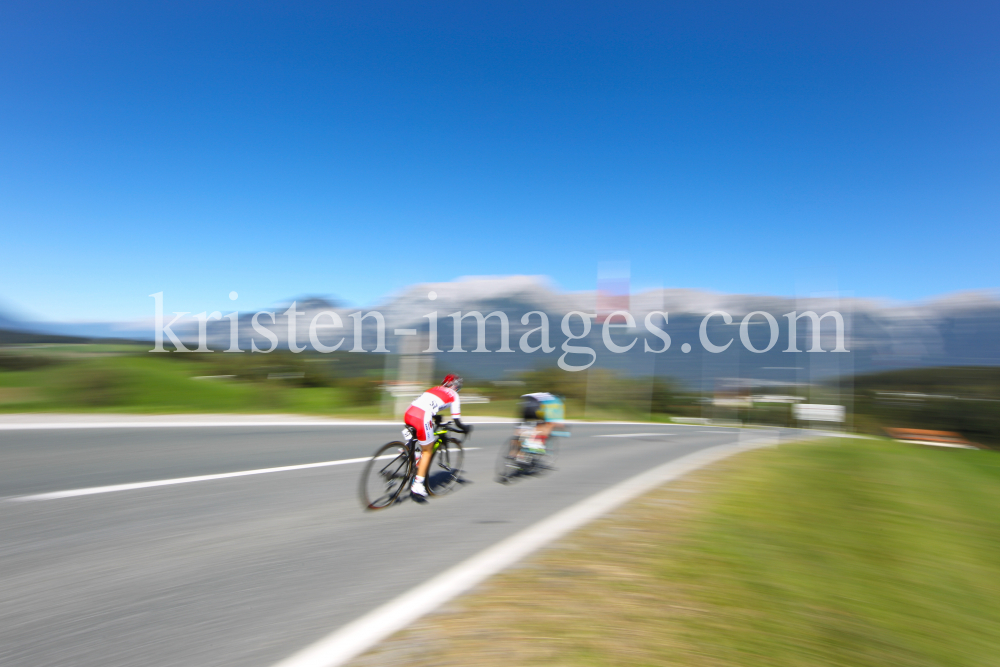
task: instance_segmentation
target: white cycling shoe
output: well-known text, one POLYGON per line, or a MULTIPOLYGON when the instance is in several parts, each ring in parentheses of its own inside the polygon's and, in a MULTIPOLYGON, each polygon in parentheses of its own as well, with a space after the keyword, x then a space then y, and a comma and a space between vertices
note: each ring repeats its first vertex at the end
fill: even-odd
POLYGON ((427 491, 423 482, 414 481, 411 487, 411 494, 425 498, 429 497, 427 491))

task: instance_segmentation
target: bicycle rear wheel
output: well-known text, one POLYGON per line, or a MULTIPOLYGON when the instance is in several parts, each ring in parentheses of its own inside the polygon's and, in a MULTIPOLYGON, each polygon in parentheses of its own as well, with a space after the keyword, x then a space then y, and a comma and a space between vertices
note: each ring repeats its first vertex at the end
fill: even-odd
POLYGON ((397 441, 388 443, 380 448, 366 465, 360 481, 360 496, 363 506, 370 510, 382 509, 394 503, 413 475, 413 465, 409 447, 403 442, 397 441))
POLYGON ((433 451, 427 474, 426 487, 429 495, 440 495, 450 490, 459 481, 464 460, 464 450, 461 441, 455 438, 445 438, 444 442, 433 451))
POLYGON ((495 467, 496 482, 505 483, 509 481, 520 472, 521 467, 517 461, 516 457, 521 447, 521 438, 515 435, 501 445, 501 449, 496 460, 495 467))

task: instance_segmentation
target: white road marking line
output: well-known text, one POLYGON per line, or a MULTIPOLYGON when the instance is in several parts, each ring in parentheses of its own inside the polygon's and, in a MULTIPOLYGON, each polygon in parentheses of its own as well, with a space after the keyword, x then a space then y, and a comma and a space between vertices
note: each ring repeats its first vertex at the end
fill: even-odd
POLYGON ((591 437, 610 438, 644 437, 655 436, 670 436, 676 434, 670 433, 626 433, 623 434, 595 435, 591 437))
POLYGON ((279 472, 348 464, 366 461, 371 457, 349 459, 243 471, 169 479, 76 489, 13 497, 5 499, 9 502, 25 502, 58 499, 149 488, 230 478, 279 472))
MULTIPOLYGON (((279 472, 283 472, 364 462, 370 460, 370 455, 366 457, 260 469, 178 478, 76 489, 12 497, 3 499, 7 502, 27 502, 60 499, 173 485, 279 472)), ((383 459, 392 458, 393 455, 387 455, 378 458, 383 459)), ((465 451, 472 451, 480 448, 465 448, 465 451)))
POLYGON ((691 471, 741 451, 775 444, 773 437, 743 443, 715 446, 680 458, 638 475, 577 503, 492 546, 335 631, 312 645, 278 663, 273 667, 337 667, 360 655, 381 641, 491 576, 575 529, 611 511, 630 500, 691 471))

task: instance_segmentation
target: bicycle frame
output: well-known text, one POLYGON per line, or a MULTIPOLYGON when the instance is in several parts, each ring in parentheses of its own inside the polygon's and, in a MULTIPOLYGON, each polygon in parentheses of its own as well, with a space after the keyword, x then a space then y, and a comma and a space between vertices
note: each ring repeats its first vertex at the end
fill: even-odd
MULTIPOLYGON (((445 435, 449 432, 447 428, 440 428, 434 431, 436 438, 432 445, 432 452, 435 452, 443 444, 445 435)), ((415 454, 418 444, 418 440, 411 435, 405 443, 411 450, 415 454)))
MULTIPOLYGON (((450 428, 452 422, 436 422, 434 433, 436 437, 428 456, 433 456, 441 446, 445 444, 448 432, 457 432, 450 428)), ((412 467, 411 479, 416 473, 417 465, 416 454, 418 447, 418 441, 412 434, 406 443, 410 451, 412 467)))

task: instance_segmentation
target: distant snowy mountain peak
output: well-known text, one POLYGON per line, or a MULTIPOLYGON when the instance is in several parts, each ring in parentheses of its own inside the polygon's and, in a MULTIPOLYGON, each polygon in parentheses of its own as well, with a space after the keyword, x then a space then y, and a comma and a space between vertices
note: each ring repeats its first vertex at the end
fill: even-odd
POLYGON ((503 276, 499 277, 487 276, 472 277, 466 276, 451 282, 418 284, 408 288, 390 301, 398 301, 404 299, 432 303, 428 296, 432 291, 436 296, 436 301, 443 303, 457 303, 489 301, 495 299, 517 297, 531 299, 550 300, 560 296, 546 276, 503 276))
MULTIPOLYGON (((850 297, 725 294, 695 289, 665 288, 630 294, 627 309, 636 321, 636 330, 613 333, 621 338, 645 332, 645 317, 652 311, 667 311, 673 347, 660 358, 645 353, 646 343, 639 342, 630 354, 603 354, 600 364, 636 375, 654 371, 694 382, 707 382, 718 373, 762 373, 762 378, 793 365, 785 352, 790 329, 785 314, 813 312, 822 317, 832 311, 841 313, 851 356, 815 355, 805 357, 817 373, 865 372, 884 368, 938 365, 1000 365, 1000 299, 995 291, 959 292, 923 302, 898 302, 850 297), (767 354, 740 353, 742 329, 766 332, 768 320, 760 314, 741 328, 745 316, 758 310, 769 314, 782 334, 767 354), (734 339, 729 357, 683 353, 684 342, 698 350, 705 322, 711 338, 721 344, 734 339), (721 315, 706 321, 705 315, 718 311, 728 313, 739 330, 727 327, 721 315), (821 364, 836 364, 825 370, 817 370, 821 364)), ((315 335, 327 346, 340 344, 339 350, 376 349, 378 323, 383 322, 385 348, 396 352, 412 333, 428 331, 436 312, 438 343, 443 351, 451 348, 456 327, 449 315, 477 311, 485 315, 497 310, 507 315, 511 345, 536 325, 536 317, 522 324, 522 317, 532 311, 547 313, 556 358, 564 338, 560 320, 569 312, 596 313, 599 301, 597 291, 563 292, 545 276, 518 275, 514 276, 468 276, 449 282, 415 284, 369 307, 346 307, 328 297, 309 295, 296 298, 297 316, 292 324, 285 313, 292 301, 276 304, 254 324, 254 312, 241 312, 238 319, 238 346, 245 350, 253 339, 259 349, 296 345, 306 349, 315 335)), ((0 313, 0 329, 76 336, 154 339, 152 316, 129 323, 46 323, 22 321, 6 313, 0 313)), ((461 355, 468 372, 491 378, 542 363, 541 355, 461 355)), ((225 319, 207 323, 210 347, 220 350, 229 347, 232 321, 225 319)), ((172 324, 173 330, 188 346, 197 341, 200 326, 192 316, 172 324)), ((476 319, 466 318, 458 325, 466 347, 477 338, 476 319)), ((487 326, 486 349, 496 351, 500 344, 499 323, 493 318, 487 326)), ((595 322, 587 339, 602 350, 604 327, 595 322)), ((800 347, 807 346, 808 318, 796 320, 800 347)), ((837 318, 827 318, 822 349, 833 350, 830 337, 837 318)), ((449 364, 457 363, 460 357, 447 356, 449 364)))
POLYGON ((985 309, 996 308, 1000 301, 1000 293, 996 290, 978 290, 958 292, 937 297, 927 302, 926 309, 943 315, 958 312, 963 312, 972 309, 985 309))
POLYGON ((503 301, 530 305, 532 309, 559 312, 572 309, 570 296, 557 292, 547 277, 541 276, 508 276, 500 277, 484 276, 480 277, 463 277, 453 282, 437 283, 421 283, 408 288, 374 308, 382 313, 390 321, 410 324, 423 321, 426 314, 436 311, 442 316, 458 311, 466 312, 490 307, 491 303, 503 301))

